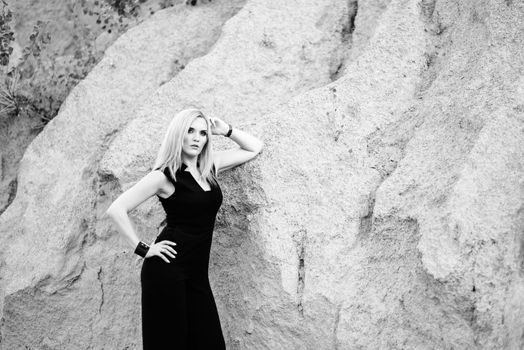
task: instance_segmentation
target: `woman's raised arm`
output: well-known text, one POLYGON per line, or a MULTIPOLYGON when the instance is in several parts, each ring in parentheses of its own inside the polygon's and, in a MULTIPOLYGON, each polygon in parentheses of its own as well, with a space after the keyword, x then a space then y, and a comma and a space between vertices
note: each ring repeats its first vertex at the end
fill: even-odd
MULTIPOLYGON (((217 167, 218 172, 220 172, 235 167, 254 158, 263 149, 263 144, 261 140, 254 136, 237 128, 232 128, 232 131, 229 137, 241 147, 238 149, 233 149, 222 151, 216 151, 214 157, 214 161, 217 167)), ((226 135, 229 129, 229 125, 218 118, 214 118, 210 118, 213 127, 212 130, 213 134, 222 135, 226 135)))

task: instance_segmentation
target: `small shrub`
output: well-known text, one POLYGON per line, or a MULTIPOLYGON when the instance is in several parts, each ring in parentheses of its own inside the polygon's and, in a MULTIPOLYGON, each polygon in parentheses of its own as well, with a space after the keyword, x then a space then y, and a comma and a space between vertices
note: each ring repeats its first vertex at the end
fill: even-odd
POLYGON ((9 45, 14 41, 14 33, 11 28, 12 15, 12 11, 7 8, 7 3, 4 1, 2 1, 2 8, 0 14, 0 65, 5 66, 9 65, 9 59, 14 49, 9 45))
MULTIPOLYGON (((3 67, 2 74, 3 79, 0 82, 0 118, 5 119, 23 113, 30 113, 39 112, 40 108, 35 104, 31 94, 33 81, 37 67, 41 66, 41 51, 50 43, 51 39, 49 32, 45 29, 48 24, 38 20, 29 37, 29 43, 23 48, 21 56, 17 62, 10 62, 13 49, 9 44, 13 41, 13 33, 10 29, 10 23, 12 19, 12 12, 8 9, 6 9, 7 3, 2 0, 2 9, 0 13, 0 41, 2 48, 0 55, 3 54, 1 62, 0 62, 3 67)), ((51 120, 44 115, 43 118, 51 120)))

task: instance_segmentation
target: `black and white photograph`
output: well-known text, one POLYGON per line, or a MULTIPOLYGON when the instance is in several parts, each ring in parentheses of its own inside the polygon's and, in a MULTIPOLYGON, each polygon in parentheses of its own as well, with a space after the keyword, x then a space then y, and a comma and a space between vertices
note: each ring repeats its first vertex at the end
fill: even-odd
POLYGON ((524 0, 0 0, 0 350, 524 350, 524 0))

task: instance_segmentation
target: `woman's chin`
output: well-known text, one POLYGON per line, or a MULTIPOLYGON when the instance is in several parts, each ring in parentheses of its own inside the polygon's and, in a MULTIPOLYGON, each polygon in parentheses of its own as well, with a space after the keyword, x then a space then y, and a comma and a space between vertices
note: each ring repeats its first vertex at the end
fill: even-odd
POLYGON ((182 152, 188 157, 193 157, 197 156, 202 152, 198 149, 189 149, 182 152))

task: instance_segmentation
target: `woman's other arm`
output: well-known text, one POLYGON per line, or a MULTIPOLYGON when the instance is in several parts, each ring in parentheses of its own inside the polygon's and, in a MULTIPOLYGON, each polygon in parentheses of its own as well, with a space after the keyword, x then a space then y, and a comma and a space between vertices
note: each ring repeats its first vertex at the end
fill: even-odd
MULTIPOLYGON (((132 223, 128 215, 128 213, 149 198, 161 192, 166 180, 165 175, 161 172, 156 170, 149 173, 138 182, 119 196, 109 207, 106 211, 106 213, 115 223, 118 231, 125 237, 133 249, 137 246, 140 240, 134 231, 132 223)), ((176 254, 175 250, 171 251, 176 254)), ((166 258, 163 259, 168 262, 166 258)))

